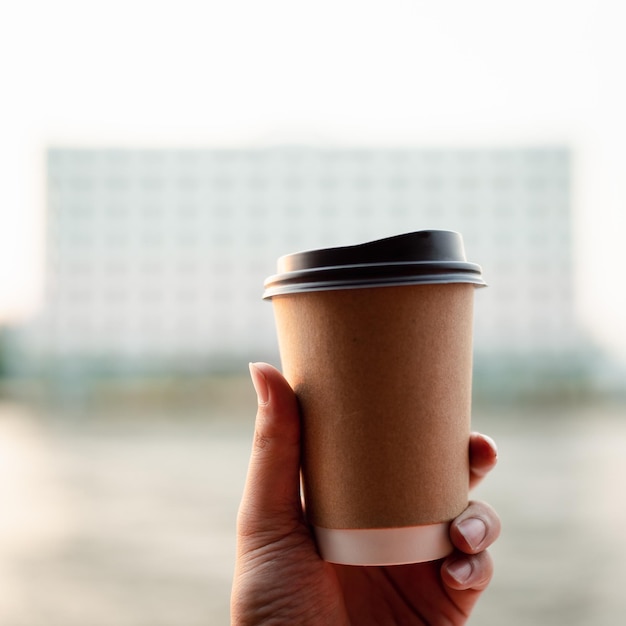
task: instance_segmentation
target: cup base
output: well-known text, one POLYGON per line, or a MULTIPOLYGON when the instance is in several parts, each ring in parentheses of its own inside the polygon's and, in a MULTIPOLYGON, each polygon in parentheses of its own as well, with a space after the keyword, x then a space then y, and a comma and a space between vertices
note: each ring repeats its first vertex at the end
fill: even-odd
POLYGON ((338 564, 368 566, 399 565, 431 561, 446 557, 454 550, 449 537, 450 522, 441 523, 411 527, 362 529, 332 529, 314 526, 314 531, 319 551, 324 560, 338 564))

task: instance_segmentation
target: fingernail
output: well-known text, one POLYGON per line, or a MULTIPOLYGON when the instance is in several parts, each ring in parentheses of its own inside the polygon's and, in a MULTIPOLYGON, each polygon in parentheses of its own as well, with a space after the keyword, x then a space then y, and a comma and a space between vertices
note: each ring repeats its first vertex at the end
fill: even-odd
POLYGON ((457 528, 468 544, 473 550, 477 549, 484 540, 487 533, 487 528, 483 520, 473 517, 464 520, 458 524, 457 528))
POLYGON ((257 397, 257 401, 259 405, 263 405, 267 404, 269 396, 267 383, 264 373, 254 364, 249 362, 249 368, 252 381, 257 397))
POLYGON ((471 563, 468 559, 459 559, 454 561, 447 566, 447 569, 450 575, 458 582, 462 584, 466 583, 470 578, 473 571, 473 567, 471 563))

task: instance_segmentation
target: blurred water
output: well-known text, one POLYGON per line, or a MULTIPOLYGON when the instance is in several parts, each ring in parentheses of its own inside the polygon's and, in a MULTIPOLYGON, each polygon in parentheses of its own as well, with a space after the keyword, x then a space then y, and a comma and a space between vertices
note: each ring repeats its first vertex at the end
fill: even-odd
MULTIPOLYGON (((228 624, 228 604, 234 556, 234 522, 249 452, 254 403, 247 381, 242 381, 238 404, 217 402, 199 410, 90 411, 64 414, 6 402, 0 405, 0 625, 9 626, 184 626, 228 624)), ((495 437, 500 451, 499 467, 475 495, 495 505, 503 520, 503 535, 493 551, 498 573, 470 623, 489 626, 538 624, 572 626, 621 624, 626 610, 623 564, 626 560, 624 477, 626 473, 626 410, 617 406, 571 408, 475 409, 475 427, 495 437)))
POLYGON ((234 555, 234 519, 246 469, 252 421, 235 415, 232 422, 183 415, 140 415, 100 417, 78 421, 75 416, 49 418, 19 406, 4 406, 0 410, 0 553, 0 623, 4 626, 149 626, 227 624, 229 596, 234 555))
POLYGON ((595 406, 572 409, 532 409, 475 420, 475 425, 488 430, 498 441, 500 456, 499 467, 476 495, 493 503, 503 518, 503 536, 493 551, 497 562, 497 574, 473 621, 478 624, 613 625, 623 623, 626 605, 623 589, 626 579, 623 572, 626 552, 623 529, 626 525, 626 501, 624 485, 626 474, 626 409, 622 407, 595 406))

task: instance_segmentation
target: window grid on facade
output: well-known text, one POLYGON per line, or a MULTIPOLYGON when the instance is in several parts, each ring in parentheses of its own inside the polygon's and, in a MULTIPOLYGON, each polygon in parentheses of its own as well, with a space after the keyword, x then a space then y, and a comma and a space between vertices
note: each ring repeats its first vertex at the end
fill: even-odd
POLYGON ((191 350, 210 359, 229 352, 243 357, 277 354, 270 304, 260 301, 263 279, 274 271, 276 257, 296 250, 350 244, 422 228, 441 228, 462 231, 469 259, 482 264, 490 288, 476 293, 476 347, 482 353, 541 348, 542 344, 566 351, 577 335, 573 310, 569 184, 569 154, 566 149, 458 150, 377 149, 341 150, 296 148, 257 150, 50 150, 48 157, 48 211, 46 299, 41 321, 31 331, 50 351, 96 353, 103 348, 122 359, 135 355, 184 357, 191 350), (54 326, 54 343, 45 338, 54 326))

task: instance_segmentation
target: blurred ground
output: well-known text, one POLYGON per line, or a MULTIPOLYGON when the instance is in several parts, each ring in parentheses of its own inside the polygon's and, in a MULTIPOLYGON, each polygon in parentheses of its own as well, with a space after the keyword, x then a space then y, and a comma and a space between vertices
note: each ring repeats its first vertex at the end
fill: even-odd
MULTIPOLYGON (((5 397, 0 403, 0 625, 5 626, 199 626, 227 624, 230 587, 234 556, 234 522, 247 464, 255 401, 247 379, 216 380, 200 395, 184 390, 176 397, 166 393, 147 402, 128 393, 122 398, 104 393, 97 404, 85 399, 63 407, 5 397)), ((498 573, 470 623, 483 626, 520 625, 607 626, 621 623, 626 610, 623 568, 626 559, 624 478, 626 474, 626 408, 613 405, 575 407, 474 408, 474 427, 495 437, 500 451, 500 466, 475 495, 491 502, 502 515, 504 532, 494 551, 498 573)))

